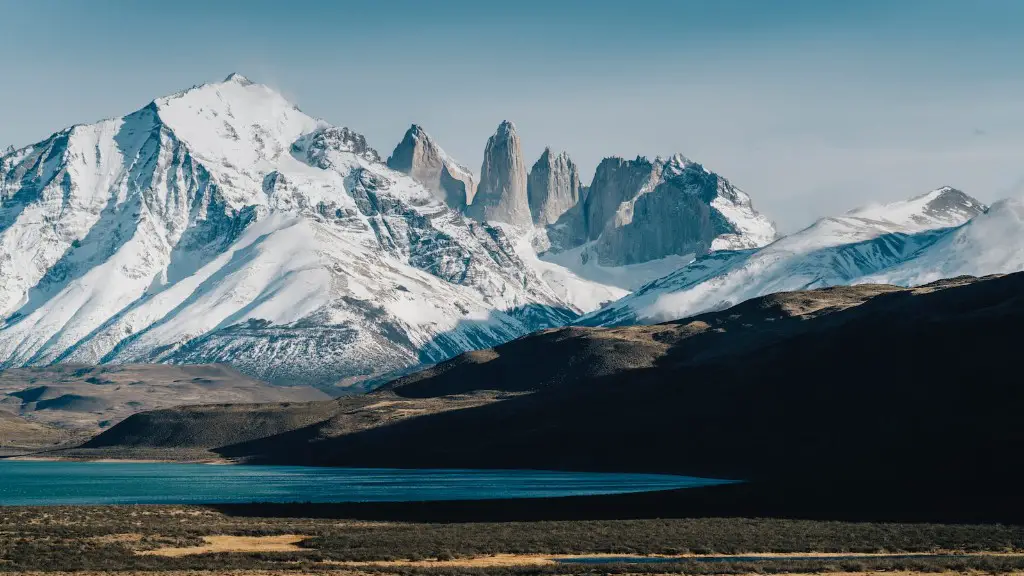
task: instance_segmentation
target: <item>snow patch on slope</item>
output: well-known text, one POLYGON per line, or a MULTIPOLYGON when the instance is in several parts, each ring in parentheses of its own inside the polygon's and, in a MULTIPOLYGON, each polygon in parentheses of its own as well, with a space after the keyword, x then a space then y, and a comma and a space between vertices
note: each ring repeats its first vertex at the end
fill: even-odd
POLYGON ((579 323, 589 325, 617 325, 635 323, 652 323, 676 319, 707 311, 726 308, 751 298, 776 292, 811 289, 859 282, 880 271, 891 268, 911 259, 949 234, 948 226, 957 226, 984 210, 983 205, 956 190, 937 193, 890 205, 894 209, 890 215, 883 207, 840 217, 822 219, 810 227, 759 249, 714 252, 645 286, 628 296, 580 319, 579 323), (916 212, 906 209, 909 204, 916 212))
MULTIPOLYGON (((621 268, 604 269, 604 282, 592 280, 576 274, 569 267, 537 257, 533 244, 539 236, 543 236, 544 232, 540 229, 523 230, 512 225, 500 224, 501 229, 513 240, 516 252, 520 259, 534 270, 542 280, 546 282, 557 295, 583 312, 593 311, 629 294, 629 289, 618 287, 614 282, 628 283, 621 278, 628 275, 628 271, 621 268)), ((600 271, 596 276, 601 277, 600 271)))
POLYGON ((928 248, 910 259, 882 272, 865 277, 862 282, 890 283, 907 286, 926 284, 940 279, 963 275, 982 276, 992 274, 1006 274, 1024 270, 1024 199, 1014 198, 1000 201, 962 227, 949 231, 928 248))

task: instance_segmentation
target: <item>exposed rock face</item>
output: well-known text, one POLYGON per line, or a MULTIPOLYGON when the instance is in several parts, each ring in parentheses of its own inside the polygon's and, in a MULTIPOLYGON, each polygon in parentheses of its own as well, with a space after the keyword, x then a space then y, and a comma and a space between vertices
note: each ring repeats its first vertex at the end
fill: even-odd
POLYGON ((292 153, 312 165, 325 170, 333 167, 330 152, 349 152, 371 162, 379 162, 381 159, 377 151, 368 145, 364 136, 353 131, 346 127, 331 127, 319 129, 309 134, 304 135, 291 146, 292 153))
POLYGON ((543 226, 555 223, 565 213, 574 207, 579 202, 581 185, 577 167, 564 151, 556 155, 552 154, 550 148, 546 148, 541 156, 531 169, 528 179, 527 195, 534 224, 543 226))
POLYGON ((703 255, 712 250, 749 248, 765 245, 775 238, 775 229, 768 220, 753 210, 749 197, 726 180, 680 155, 666 159, 658 158, 653 161, 640 157, 633 160, 607 158, 601 162, 583 200, 576 208, 566 211, 549 231, 549 238, 555 250, 571 248, 589 243, 584 258, 596 255, 601 266, 616 266, 641 263, 676 255, 703 255))
POLYGON ((527 174, 521 151, 521 144, 513 122, 503 121, 499 126, 495 134, 488 139, 481 171, 479 188, 467 212, 472 217, 481 221, 499 222, 517 225, 531 225, 533 220, 531 215, 527 192, 527 174))
POLYGON ((660 174, 661 165, 656 165, 645 158, 638 157, 634 160, 627 160, 617 157, 605 158, 599 165, 589 188, 583 212, 587 240, 595 240, 600 237, 607 225, 612 224, 621 204, 638 196, 642 190, 653 188, 654 182, 660 174))
POLYGON ((426 187, 439 199, 445 202, 451 207, 462 210, 471 202, 476 191, 476 180, 470 170, 459 164, 446 154, 420 126, 413 124, 387 160, 387 165, 391 168, 409 175, 426 187))

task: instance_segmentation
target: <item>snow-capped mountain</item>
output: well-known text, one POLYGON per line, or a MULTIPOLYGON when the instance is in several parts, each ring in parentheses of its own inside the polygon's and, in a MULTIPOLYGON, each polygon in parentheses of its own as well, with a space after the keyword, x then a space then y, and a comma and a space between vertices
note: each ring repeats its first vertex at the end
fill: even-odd
POLYGON ((136 362, 229 363, 251 375, 279 383, 333 384, 337 381, 441 359, 468 349, 490 346, 540 328, 563 324, 575 317, 577 309, 559 296, 525 264, 500 228, 464 218, 407 175, 388 168, 360 135, 309 117, 270 88, 233 75, 221 83, 204 85, 158 100, 129 116, 66 129, 39 143, 0 156, 0 361, 4 367, 60 362, 105 363, 136 362))
POLYGON ((722 177, 678 154, 667 158, 625 160, 614 156, 602 160, 589 186, 583 186, 578 169, 567 152, 553 153, 548 146, 527 173, 517 130, 512 122, 504 120, 486 143, 477 193, 466 195, 477 179, 448 155, 417 124, 408 130, 387 164, 407 174, 474 219, 498 225, 515 241, 518 253, 555 292, 581 310, 589 312, 691 262, 696 257, 712 251, 763 246, 777 237, 773 223, 754 210, 749 196, 722 177))
POLYGON ((918 252, 911 258, 887 269, 864 278, 862 282, 887 283, 910 286, 928 283, 941 279, 964 275, 979 276, 994 274, 1007 274, 1024 270, 1024 198, 1011 198, 994 203, 988 210, 961 227, 947 231, 925 249, 918 252))
MULTIPOLYGON (((587 325, 618 325, 661 322, 728 307, 751 298, 777 292, 810 289, 875 280, 903 284, 917 284, 912 274, 899 275, 885 272, 909 266, 912 270, 931 271, 917 277, 920 282, 956 275, 949 272, 965 268, 950 265, 945 271, 935 262, 926 260, 924 254, 943 254, 941 246, 977 227, 975 223, 992 220, 984 205, 960 191, 947 187, 904 201, 855 210, 843 216, 823 219, 801 231, 778 240, 762 248, 714 252, 644 286, 626 297, 582 318, 577 322, 587 325), (955 228, 976 217, 964 228, 955 228)), ((967 251, 975 254, 982 250, 976 247, 967 251)))

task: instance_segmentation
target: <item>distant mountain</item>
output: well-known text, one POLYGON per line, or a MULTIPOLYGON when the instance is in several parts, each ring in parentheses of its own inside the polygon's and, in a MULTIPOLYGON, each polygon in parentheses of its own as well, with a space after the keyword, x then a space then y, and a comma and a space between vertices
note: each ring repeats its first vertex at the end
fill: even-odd
POLYGON ((532 220, 527 191, 527 174, 522 152, 520 139, 514 124, 509 121, 503 121, 495 133, 487 141, 480 176, 480 183, 473 201, 467 209, 467 214, 480 221, 495 222, 524 226, 531 226, 532 220))
POLYGON ((941 267, 935 263, 917 265, 918 269, 936 271, 916 282, 883 272, 906 263, 917 261, 919 255, 951 233, 950 228, 959 226, 976 216, 982 221, 986 206, 960 191, 947 187, 904 201, 855 210, 843 216, 822 219, 810 227, 757 249, 716 252, 705 256, 580 319, 580 324, 611 326, 672 320, 711 310, 723 309, 754 297, 785 291, 810 289, 872 281, 910 285, 966 273, 982 274, 1017 271, 1022 267, 988 266, 950 269, 944 274, 937 272, 941 267))
POLYGON ((534 224, 543 226, 554 224, 564 214, 575 207, 580 202, 582 188, 578 168, 565 151, 554 155, 550 148, 545 148, 544 152, 529 171, 527 193, 534 224))
MULTIPOLYGON (((203 85, 156 101, 129 116, 65 129, 40 143, 0 156, 0 365, 8 367, 57 363, 228 363, 248 374, 277 383, 307 383, 330 387, 344 378, 348 382, 502 342, 540 328, 565 324, 579 313, 524 264, 500 228, 467 219, 437 200, 437 192, 386 166, 361 135, 310 117, 269 88, 234 74, 221 83, 203 85)), ((412 160, 435 159, 424 137, 412 160)))
MULTIPOLYGON (((549 146, 527 172, 520 137, 513 122, 503 121, 486 144, 478 189, 463 210, 469 216, 480 221, 512 225, 505 228, 507 235, 525 238, 543 263, 537 269, 555 289, 565 291, 567 286, 579 286, 579 292, 570 292, 567 299, 583 305, 584 312, 593 310, 594 295, 602 292, 624 294, 674 270, 711 251, 760 247, 777 237, 773 224, 754 209, 749 196, 722 177, 678 154, 668 158, 626 160, 616 157, 605 158, 599 165, 589 186, 584 185, 578 169, 567 152, 553 153, 549 146)), ((441 189, 442 167, 456 166, 457 181, 471 183, 474 177, 442 151, 418 126, 411 128, 388 161, 391 166, 409 174, 429 189, 441 189)), ((463 184, 457 183, 437 194, 454 207, 460 206, 463 184)))
MULTIPOLYGON (((0 154, 0 367, 123 363, 230 364, 250 376, 277 384, 312 384, 333 392, 363 391, 420 366, 577 320, 590 324, 644 323, 720 308, 767 292, 857 282, 892 270, 892 282, 913 283, 958 272, 1009 270, 1016 256, 977 231, 928 256, 923 249, 947 236, 933 229, 959 225, 985 207, 951 188, 904 203, 873 207, 826 221, 775 243, 775 226, 754 209, 750 197, 721 176, 680 155, 663 158, 605 158, 587 186, 568 153, 547 150, 531 165, 524 160, 520 136, 513 122, 502 122, 487 142, 479 178, 453 159, 418 124, 409 128, 386 162, 359 133, 308 116, 271 89, 233 74, 223 82, 203 85, 158 100, 125 117, 68 128, 37 144, 0 154)), ((1011 226, 1012 207, 1005 206, 991 217, 1011 226)))
POLYGON ((748 195, 730 184, 726 179, 679 155, 665 159, 638 159, 607 158, 599 165, 582 201, 562 215, 535 243, 545 260, 564 266, 581 277, 631 290, 713 251, 760 247, 776 239, 776 230, 769 220, 754 210, 748 195))
POLYGON ((888 282, 910 286, 961 275, 983 275, 1024 271, 1024 199, 1016 198, 999 201, 961 227, 949 230, 942 234, 932 243, 906 260, 865 278, 865 282, 888 282))
POLYGON ((459 164, 449 156, 444 151, 420 126, 413 124, 387 160, 388 167, 408 175, 426 187, 449 206, 463 212, 476 194, 476 185, 475 177, 469 169, 459 164))

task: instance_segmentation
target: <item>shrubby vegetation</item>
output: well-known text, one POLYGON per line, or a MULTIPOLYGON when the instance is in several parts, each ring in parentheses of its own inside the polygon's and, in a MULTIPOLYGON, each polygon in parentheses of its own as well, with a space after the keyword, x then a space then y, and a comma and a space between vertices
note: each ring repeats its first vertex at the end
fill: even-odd
MULTIPOLYGON (((325 519, 233 517, 209 508, 168 506, 0 508, 0 572, 39 571, 211 570, 248 569, 302 571, 338 569, 327 561, 450 559, 502 553, 543 554, 650 554, 794 552, 837 552, 1024 551, 1024 527, 987 525, 888 524, 742 519, 701 519, 476 523, 391 523, 325 519), (239 535, 306 534, 311 537, 301 544, 309 550, 300 552, 208 554, 173 558, 137 555, 138 550, 200 545, 202 535, 239 535)), ((369 572, 413 574, 636 573, 686 572, 691 574, 855 570, 977 570, 999 572, 1024 569, 1024 558, 990 556, 965 558, 894 558, 841 560, 824 558, 810 562, 781 559, 753 564, 687 562, 647 565, 567 565, 521 568, 414 568, 410 567, 364 568, 369 572)))

